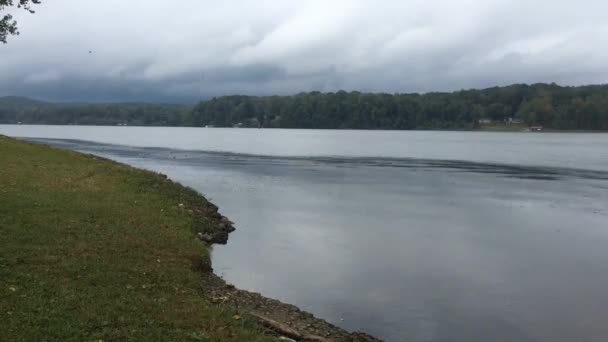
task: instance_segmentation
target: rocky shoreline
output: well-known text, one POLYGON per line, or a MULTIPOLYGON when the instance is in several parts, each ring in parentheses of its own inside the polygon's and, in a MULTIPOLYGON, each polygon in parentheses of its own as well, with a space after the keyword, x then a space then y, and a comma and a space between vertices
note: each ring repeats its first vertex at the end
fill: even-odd
MULTIPOLYGON (((318 341, 325 342, 332 341, 375 342, 380 340, 365 333, 357 332, 351 333, 311 314, 301 310, 298 307, 265 297, 260 294, 237 289, 235 286, 227 283, 213 272, 210 260, 201 260, 195 263, 194 267, 201 272, 201 292, 204 298, 214 305, 233 312, 235 319, 248 319, 256 321, 267 329, 268 333, 287 341, 318 341)), ((198 208, 184 208, 195 217, 197 222, 196 235, 199 240, 209 246, 216 244, 226 244, 230 233, 235 230, 234 223, 219 213, 218 207, 205 199, 198 208)))
POLYGON ((256 321, 268 329, 270 334, 298 341, 346 341, 369 342, 380 340, 362 332, 350 333, 323 320, 295 306, 262 296, 261 294, 240 290, 229 284, 212 272, 205 272, 201 280, 201 287, 203 295, 209 302, 232 311, 237 318, 243 316, 256 321))

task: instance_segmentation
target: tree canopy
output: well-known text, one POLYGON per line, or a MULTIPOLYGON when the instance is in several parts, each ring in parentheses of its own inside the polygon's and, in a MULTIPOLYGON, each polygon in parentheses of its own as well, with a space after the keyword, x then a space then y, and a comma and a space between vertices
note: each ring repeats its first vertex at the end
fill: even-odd
POLYGON ((517 121, 531 126, 536 125, 558 129, 608 130, 608 85, 572 87, 561 87, 555 84, 539 84, 529 85, 520 84, 504 87, 497 87, 480 90, 464 90, 448 93, 406 94, 379 94, 339 91, 335 93, 312 92, 289 96, 254 97, 244 96, 232 96, 215 98, 201 103, 195 107, 189 118, 191 124, 195 126, 210 125, 224 127, 238 125, 253 127, 352 129, 470 129, 477 128, 480 121, 500 123, 517 121))
POLYGON ((39 0, 0 0, 0 42, 6 43, 8 35, 18 35, 19 33, 17 26, 17 22, 13 19, 12 15, 8 14, 3 15, 1 14, 6 8, 11 7, 16 5, 18 8, 22 8, 31 13, 35 13, 31 6, 34 4, 39 4, 42 2, 39 0))
POLYGON ((0 98, 0 123, 47 124, 178 126, 190 126, 295 128, 346 129, 476 129, 483 121, 498 125, 505 122, 518 122, 520 126, 543 126, 547 128, 562 130, 608 130, 608 85, 598 85, 574 87, 563 87, 553 84, 541 84, 527 85, 519 84, 505 87, 497 87, 480 90, 463 90, 450 93, 396 94, 349 92, 341 91, 329 93, 311 92, 288 96, 227 96, 214 98, 200 103, 193 107, 184 105, 166 105, 135 103, 111 104, 58 104, 13 97, 0 98))

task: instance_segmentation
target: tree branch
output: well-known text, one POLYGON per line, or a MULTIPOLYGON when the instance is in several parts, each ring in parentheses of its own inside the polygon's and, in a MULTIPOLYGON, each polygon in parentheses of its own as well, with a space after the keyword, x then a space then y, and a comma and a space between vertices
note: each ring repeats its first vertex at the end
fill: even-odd
MULTIPOLYGON (((8 35, 18 35, 19 33, 17 26, 17 23, 10 14, 7 14, 3 16, 0 15, 0 42, 6 43, 8 35)), ((40 4, 42 0, 18 0, 16 3, 17 8, 21 8, 31 13, 35 13, 32 7, 33 4, 40 4)), ((15 6, 15 0, 0 0, 0 12, 8 7, 15 6)))

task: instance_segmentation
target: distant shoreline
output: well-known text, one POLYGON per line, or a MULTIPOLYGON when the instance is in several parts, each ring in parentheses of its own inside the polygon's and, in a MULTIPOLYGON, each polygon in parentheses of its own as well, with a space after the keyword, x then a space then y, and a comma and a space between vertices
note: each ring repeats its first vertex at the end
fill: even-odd
POLYGON ((595 85, 564 87, 554 84, 539 83, 530 85, 520 84, 482 89, 472 89, 449 92, 405 93, 370 93, 355 91, 320 92, 314 91, 282 96, 263 96, 231 95, 215 97, 202 101, 195 105, 176 105, 145 103, 54 103, 14 96, 0 97, 0 123, 153 126, 284 128, 319 129, 453 130, 468 130, 477 129, 487 124, 512 124, 530 127, 541 126, 545 129, 559 130, 608 131, 608 85, 595 85))
POLYGON ((246 127, 237 128, 233 127, 209 127, 187 126, 164 126, 142 125, 106 125, 84 124, 27 124, 5 123, 0 123, 0 126, 70 126, 93 127, 107 127, 124 128, 128 127, 137 128, 180 128, 203 129, 223 129, 246 130, 315 130, 329 131, 333 130, 338 131, 372 131, 401 132, 473 132, 496 133, 579 133, 607 134, 608 130, 594 130, 572 129, 556 129, 546 128, 539 132, 532 132, 525 128, 461 128, 439 129, 435 128, 431 129, 363 129, 341 128, 336 129, 330 128, 282 128, 262 127, 260 128, 246 127))

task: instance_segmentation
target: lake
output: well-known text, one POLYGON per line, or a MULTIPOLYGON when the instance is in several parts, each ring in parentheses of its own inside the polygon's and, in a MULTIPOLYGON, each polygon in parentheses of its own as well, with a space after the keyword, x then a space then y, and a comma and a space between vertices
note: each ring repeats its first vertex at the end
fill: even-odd
POLYGON ((238 226, 227 246, 214 247, 213 261, 216 272, 239 287, 292 303, 349 330, 362 330, 391 341, 608 341, 608 134, 540 133, 425 132, 172 128, 48 126, 20 126, 0 125, 0 134, 35 140, 66 148, 104 156, 132 165, 160 172, 207 195, 238 226))

